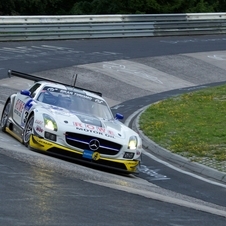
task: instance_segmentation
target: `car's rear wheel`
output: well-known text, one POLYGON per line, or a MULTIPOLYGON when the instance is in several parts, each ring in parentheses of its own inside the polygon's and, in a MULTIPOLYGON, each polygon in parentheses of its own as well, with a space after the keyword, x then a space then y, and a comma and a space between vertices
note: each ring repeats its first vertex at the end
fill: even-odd
POLYGON ((23 142, 25 146, 28 146, 29 144, 31 134, 32 134, 34 122, 34 115, 32 114, 28 119, 24 128, 23 135, 23 142))
POLYGON ((7 124, 7 122, 9 115, 11 103, 10 100, 8 100, 5 105, 3 109, 2 115, 1 118, 1 129, 4 133, 5 132, 7 124))

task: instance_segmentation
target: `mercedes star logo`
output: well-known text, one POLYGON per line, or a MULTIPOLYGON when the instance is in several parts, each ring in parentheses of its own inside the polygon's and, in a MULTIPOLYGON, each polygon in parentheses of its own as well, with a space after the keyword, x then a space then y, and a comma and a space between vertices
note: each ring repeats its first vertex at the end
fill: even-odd
POLYGON ((99 146, 100 146, 100 142, 96 139, 92 139, 89 143, 89 148, 94 151, 98 150, 99 146))

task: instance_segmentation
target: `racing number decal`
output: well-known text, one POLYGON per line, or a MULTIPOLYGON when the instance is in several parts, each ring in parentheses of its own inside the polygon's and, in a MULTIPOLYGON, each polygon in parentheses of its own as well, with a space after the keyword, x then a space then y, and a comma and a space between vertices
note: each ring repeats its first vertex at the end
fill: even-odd
POLYGON ((24 117, 23 122, 26 123, 28 116, 28 111, 25 111, 24 113, 24 117))
POLYGON ((33 104, 32 103, 33 100, 31 99, 29 99, 24 106, 24 110, 23 108, 24 111, 21 119, 21 123, 23 126, 26 122, 28 118, 29 112, 29 111, 31 108, 33 104))

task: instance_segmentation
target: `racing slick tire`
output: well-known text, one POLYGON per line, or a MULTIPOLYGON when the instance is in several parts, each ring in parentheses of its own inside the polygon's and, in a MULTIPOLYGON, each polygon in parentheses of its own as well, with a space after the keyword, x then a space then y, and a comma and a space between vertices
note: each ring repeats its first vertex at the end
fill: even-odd
POLYGON ((34 121, 34 114, 32 114, 28 119, 26 123, 24 128, 22 137, 23 141, 23 143, 27 148, 29 145, 30 137, 32 133, 33 129, 34 121))
POLYGON ((8 100, 5 104, 2 112, 1 119, 1 125, 0 123, 1 129, 4 133, 6 130, 7 123, 10 110, 11 104, 10 100, 8 100))

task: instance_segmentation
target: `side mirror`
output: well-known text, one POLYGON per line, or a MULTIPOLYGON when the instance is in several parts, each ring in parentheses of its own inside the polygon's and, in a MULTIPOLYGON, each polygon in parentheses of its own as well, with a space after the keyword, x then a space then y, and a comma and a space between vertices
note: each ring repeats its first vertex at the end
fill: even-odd
POLYGON ((21 89, 20 94, 23 95, 30 97, 31 96, 31 92, 27 90, 22 90, 21 89))
POLYGON ((119 113, 116 113, 115 118, 115 119, 120 120, 121 120, 125 117, 121 114, 119 113))

